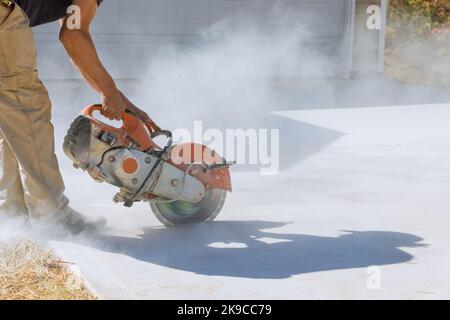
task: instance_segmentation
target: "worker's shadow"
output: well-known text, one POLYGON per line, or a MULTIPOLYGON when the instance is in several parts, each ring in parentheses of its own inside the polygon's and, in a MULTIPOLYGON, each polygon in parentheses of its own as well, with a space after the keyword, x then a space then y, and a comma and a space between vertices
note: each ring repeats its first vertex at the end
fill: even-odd
POLYGON ((132 238, 108 236, 100 236, 97 242, 99 249, 124 254, 143 261, 171 268, 208 275, 251 278, 280 279, 303 273, 354 268, 401 263, 413 259, 412 255, 400 249, 424 246, 422 239, 414 235, 396 232, 370 231, 357 232, 349 230, 337 237, 316 236, 312 235, 275 233, 267 230, 285 226, 287 223, 256 221, 219 221, 210 223, 170 228, 151 228, 146 230, 140 238, 132 238))

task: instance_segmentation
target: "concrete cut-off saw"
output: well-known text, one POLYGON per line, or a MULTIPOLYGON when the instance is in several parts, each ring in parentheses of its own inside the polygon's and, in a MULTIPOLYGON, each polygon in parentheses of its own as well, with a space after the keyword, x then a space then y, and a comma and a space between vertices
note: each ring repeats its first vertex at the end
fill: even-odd
POLYGON ((123 114, 122 127, 117 127, 104 123, 94 116, 94 111, 101 111, 102 105, 92 105, 85 108, 73 122, 64 140, 63 148, 65 153, 73 162, 74 167, 85 171, 96 181, 112 184, 120 189, 113 200, 128 207, 139 201, 149 202, 151 209, 160 222, 168 226, 213 220, 219 213, 223 206, 227 192, 231 192, 231 183, 229 167, 232 163, 227 162, 213 150, 203 145, 192 143, 172 145, 172 135, 170 131, 162 130, 151 120, 144 121, 128 110, 123 114), (160 136, 165 136, 168 143, 164 146, 159 146, 153 140, 160 136))

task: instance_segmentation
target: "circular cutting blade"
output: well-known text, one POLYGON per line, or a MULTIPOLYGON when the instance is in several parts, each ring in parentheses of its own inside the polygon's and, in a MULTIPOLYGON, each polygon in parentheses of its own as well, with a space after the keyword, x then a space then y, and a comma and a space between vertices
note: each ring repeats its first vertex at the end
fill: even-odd
POLYGON ((201 202, 196 203, 192 203, 184 201, 164 202, 157 202, 159 201, 150 202, 150 206, 157 219, 166 226, 172 226, 182 224, 187 224, 213 220, 220 212, 226 198, 226 191, 221 189, 214 189, 207 191, 201 202))

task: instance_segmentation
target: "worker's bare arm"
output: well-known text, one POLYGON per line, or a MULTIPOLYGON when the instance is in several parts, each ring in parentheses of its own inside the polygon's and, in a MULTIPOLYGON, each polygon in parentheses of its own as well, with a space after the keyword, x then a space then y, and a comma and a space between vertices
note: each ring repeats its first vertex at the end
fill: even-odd
MULTIPOLYGON (((98 10, 98 0, 74 0, 73 5, 79 6, 80 20, 80 28, 71 28, 67 23, 69 16, 67 16, 61 20, 61 24, 60 39, 75 66, 94 90, 101 94, 103 106, 102 114, 111 119, 115 119, 119 120, 130 102, 123 95, 117 88, 115 82, 102 63, 98 55, 90 33, 90 26, 98 10)), ((135 109, 134 104, 130 108, 135 109)))

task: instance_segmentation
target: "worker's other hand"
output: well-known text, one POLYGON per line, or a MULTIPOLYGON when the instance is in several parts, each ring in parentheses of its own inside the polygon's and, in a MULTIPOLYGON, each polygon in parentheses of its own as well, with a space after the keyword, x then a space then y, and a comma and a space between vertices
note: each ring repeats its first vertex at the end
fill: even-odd
POLYGON ((121 94, 119 90, 115 90, 111 93, 107 94, 102 94, 102 108, 100 112, 101 114, 111 120, 121 120, 125 111, 126 107, 121 94))
POLYGON ((139 108, 134 104, 121 92, 122 98, 125 104, 127 110, 131 111, 134 114, 140 119, 145 122, 146 121, 150 120, 150 118, 148 114, 144 111, 139 108))
POLYGON ((148 114, 144 111, 136 107, 132 106, 128 106, 127 109, 128 109, 132 112, 140 119, 145 122, 146 121, 150 120, 150 118, 148 114))
POLYGON ((159 131, 161 130, 151 119, 147 113, 139 108, 134 104, 122 93, 122 98, 125 103, 126 107, 126 109, 130 111, 142 121, 143 121, 146 126, 150 127, 152 131, 159 131))

